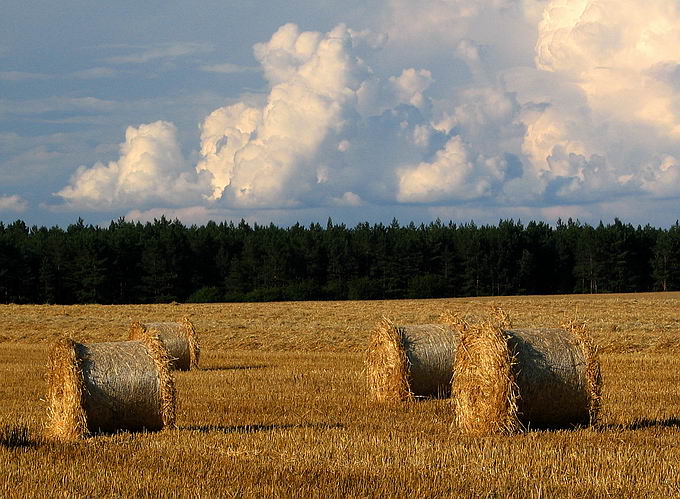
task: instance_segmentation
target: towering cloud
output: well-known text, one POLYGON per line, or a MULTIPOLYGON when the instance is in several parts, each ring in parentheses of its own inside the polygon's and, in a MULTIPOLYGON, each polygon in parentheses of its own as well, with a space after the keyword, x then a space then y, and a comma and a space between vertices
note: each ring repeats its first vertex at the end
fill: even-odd
POLYGON ((313 189, 319 181, 319 166, 314 161, 323 142, 341 131, 344 124, 343 114, 356 102, 356 92, 367 71, 360 60, 351 54, 352 34, 346 27, 341 25, 325 35, 317 32, 302 32, 292 23, 283 26, 274 34, 269 42, 256 45, 254 50, 271 88, 264 108, 258 109, 239 104, 215 110, 202 124, 202 159, 197 168, 213 173, 213 198, 223 197, 232 205, 257 207, 297 205, 301 196, 313 189))
POLYGON ((676 198, 680 192, 680 58, 680 12, 677 2, 666 0, 425 0, 384 0, 373 30, 356 31, 341 23, 327 33, 300 30, 294 23, 281 26, 268 40, 253 47, 268 88, 259 100, 250 98, 216 109, 201 122, 196 164, 189 164, 181 153, 173 124, 160 122, 128 128, 118 161, 80 168, 59 195, 73 207, 154 209, 173 207, 193 213, 213 213, 215 209, 274 210, 328 206, 358 207, 395 204, 440 207, 465 205, 482 211, 486 205, 525 212, 569 204, 602 205, 620 199, 676 198))
POLYGON ((680 152, 677 139, 680 134, 680 88, 676 72, 680 64, 680 54, 674 49, 680 41, 680 15, 677 2, 665 0, 604 0, 592 1, 553 0, 547 6, 539 26, 535 61, 538 69, 553 73, 551 90, 541 97, 546 106, 540 113, 528 113, 525 117, 528 127, 523 149, 537 172, 543 172, 567 188, 575 202, 580 194, 603 198, 616 192, 628 195, 640 191, 660 196, 666 196, 679 189, 676 158, 680 152))
POLYGON ((212 198, 236 207, 292 207, 307 204, 359 205, 362 196, 354 191, 368 192, 369 197, 394 197, 395 193, 384 192, 385 184, 396 184, 396 167, 401 164, 392 151, 403 151, 402 163, 421 156, 434 129, 420 113, 428 108, 428 99, 424 94, 432 82, 431 72, 422 69, 406 68, 398 75, 380 79, 357 53, 359 47, 376 41, 370 34, 354 32, 342 24, 325 34, 314 32, 300 32, 297 26, 290 24, 280 27, 269 42, 256 45, 254 50, 271 88, 263 108, 252 107, 241 103, 217 109, 202 124, 201 160, 196 169, 212 173, 212 198))
POLYGON ((178 206, 197 199, 202 187, 199 180, 188 167, 179 148, 175 126, 167 122, 159 121, 153 123, 127 128, 124 143, 120 145, 120 158, 107 164, 97 163, 91 168, 80 166, 71 179, 71 184, 58 193, 70 206, 104 210, 121 207, 137 207, 152 204, 163 206, 178 206))

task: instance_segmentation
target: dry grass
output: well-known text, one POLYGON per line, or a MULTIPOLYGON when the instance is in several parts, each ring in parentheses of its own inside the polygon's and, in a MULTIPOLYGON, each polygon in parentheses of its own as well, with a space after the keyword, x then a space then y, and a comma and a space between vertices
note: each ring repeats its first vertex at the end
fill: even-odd
POLYGON ((33 307, 0 306, 0 339, 0 496, 235 496, 301 496, 324 497, 409 496, 631 497, 671 497, 680 495, 680 313, 680 294, 660 294, 411 301, 193 305, 33 307), (373 328, 383 315, 405 324, 434 323, 445 309, 468 316, 492 303, 512 312, 514 327, 557 326, 573 318, 586 320, 600 350, 604 387, 599 427, 573 431, 535 431, 520 435, 477 438, 460 436, 453 428, 450 400, 430 400, 389 406, 372 404, 367 397, 361 356, 373 328), (46 412, 44 375, 49 342, 67 331, 80 341, 124 340, 132 316, 157 321, 187 314, 202 336, 201 370, 176 373, 178 428, 157 433, 99 436, 77 443, 44 442, 39 438, 46 412))

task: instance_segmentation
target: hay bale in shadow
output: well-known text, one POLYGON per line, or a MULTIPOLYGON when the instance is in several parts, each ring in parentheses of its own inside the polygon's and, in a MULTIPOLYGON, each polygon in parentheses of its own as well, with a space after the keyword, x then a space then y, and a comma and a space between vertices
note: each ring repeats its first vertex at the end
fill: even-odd
POLYGON ((177 370, 183 371, 198 368, 200 349, 198 342, 198 338, 193 325, 187 317, 178 322, 163 322, 147 323, 135 322, 131 325, 128 339, 133 340, 141 339, 150 335, 157 335, 166 347, 171 358, 171 368, 177 370))
POLYGON ((366 369, 369 390, 373 398, 379 401, 400 401, 413 399, 419 397, 447 397, 450 393, 454 359, 460 329, 453 324, 395 325, 385 318, 374 330, 366 356, 366 369))
POLYGON ((157 337, 149 337, 138 341, 82 344, 67 338, 59 339, 53 347, 48 360, 48 413, 47 436, 63 440, 81 438, 93 433, 143 430, 154 431, 175 426, 175 390, 168 353, 157 337))
POLYGON ((456 354, 452 395, 458 427, 466 434, 512 433, 529 428, 562 428, 595 423, 599 412, 601 385, 600 366, 596 350, 584 327, 571 324, 561 328, 503 329, 502 324, 488 322, 470 327, 460 335, 460 344, 456 354))

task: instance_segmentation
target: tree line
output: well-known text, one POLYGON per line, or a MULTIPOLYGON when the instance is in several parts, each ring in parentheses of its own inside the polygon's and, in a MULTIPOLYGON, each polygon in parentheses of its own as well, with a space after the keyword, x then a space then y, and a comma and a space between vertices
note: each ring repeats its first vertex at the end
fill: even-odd
POLYGON ((360 223, 353 227, 335 223, 282 226, 227 222, 188 226, 162 217, 151 223, 130 222, 122 218, 105 227, 86 225, 81 219, 65 228, 28 226, 20 220, 6 225, 0 222, 0 303, 125 303, 377 299, 456 297, 494 295, 632 292, 680 290, 680 227, 677 222, 668 229, 627 225, 619 220, 595 226, 570 220, 552 226, 544 222, 503 220, 496 225, 461 224, 436 222, 418 225, 360 223))

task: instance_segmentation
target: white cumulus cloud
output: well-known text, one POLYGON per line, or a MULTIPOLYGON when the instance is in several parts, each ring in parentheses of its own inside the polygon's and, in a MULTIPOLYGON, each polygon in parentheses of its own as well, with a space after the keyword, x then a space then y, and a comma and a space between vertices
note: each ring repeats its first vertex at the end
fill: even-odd
MULTIPOLYGON (((365 33, 357 33, 340 24, 328 33, 301 32, 295 24, 281 26, 268 42, 255 45, 254 52, 270 85, 270 91, 262 108, 239 103, 216 110, 202 123, 200 171, 209 171, 213 177, 213 197, 231 206, 269 207, 298 206, 305 202, 359 204, 361 197, 355 187, 366 189, 365 180, 356 169, 367 168, 362 164, 352 164, 348 157, 362 156, 371 145, 365 142, 370 134, 379 134, 382 140, 396 140, 418 124, 406 120, 380 120, 379 116, 401 104, 423 109, 428 103, 424 93, 433 81, 429 71, 406 68, 399 75, 380 80, 374 76, 371 69, 357 53, 357 47, 369 41, 369 51, 379 44, 365 33)), ((373 166, 378 176, 390 173, 381 170, 394 166, 380 161, 373 166)))
POLYGON ((458 136, 450 139, 443 149, 439 150, 432 162, 423 162, 414 167, 403 168, 399 173, 399 187, 397 199, 402 202, 435 203, 470 200, 491 196, 502 184, 506 177, 508 166, 506 161, 500 157, 487 157, 472 153, 458 136))
POLYGON ((527 129, 522 148, 535 171, 558 198, 567 194, 574 200, 608 199, 612 195, 648 194, 669 196, 672 191, 680 194, 680 180, 675 173, 674 161, 667 159, 679 156, 680 148, 677 140, 680 133, 680 90, 673 75, 680 62, 680 54, 674 49, 680 42, 680 10, 675 2, 664 0, 641 1, 637 0, 552 0, 546 7, 538 29, 535 60, 538 71, 554 73, 553 79, 538 74, 532 100, 544 103, 543 111, 528 110, 523 117, 527 129))
POLYGON ((109 209, 124 206, 140 206, 150 203, 155 203, 164 206, 182 205, 198 198, 205 188, 189 168, 180 150, 175 126, 167 122, 160 121, 126 129, 125 142, 120 145, 120 156, 118 160, 104 164, 100 162, 89 168, 82 166, 75 172, 69 185, 56 194, 62 198, 71 206, 95 209, 109 209))
POLYGON ((254 51, 272 88, 263 108, 252 108, 241 103, 216 110, 203 122, 201 152, 203 158, 197 169, 211 172, 213 176, 213 198, 223 197, 232 205, 257 207, 295 205, 300 195, 313 188, 316 177, 314 165, 310 163, 326 138, 343 126, 343 112, 355 98, 363 69, 361 61, 349 54, 352 33, 342 24, 325 35, 317 32, 300 32, 296 25, 282 25, 269 42, 255 45, 254 51))
MULTIPOLYGON (((173 124, 158 122, 128 128, 118 160, 77 169, 69 185, 58 193, 69 205, 106 209, 118 206, 153 214, 166 205, 182 213, 217 213, 228 209, 246 213, 325 207, 427 206, 475 211, 490 206, 509 214, 595 213, 620 207, 622 200, 680 198, 680 5, 671 0, 383 0, 369 29, 355 30, 341 23, 327 32, 301 30, 295 23, 286 24, 252 49, 266 83, 266 90, 255 99, 249 94, 209 113, 200 124, 200 141, 190 163, 181 152, 173 124), (589 209, 563 209, 581 203, 589 209)), ((180 44, 146 50, 115 62, 140 62, 201 52, 208 46, 180 44)), ((253 70, 232 64, 198 65, 203 71, 230 73, 253 70)))

